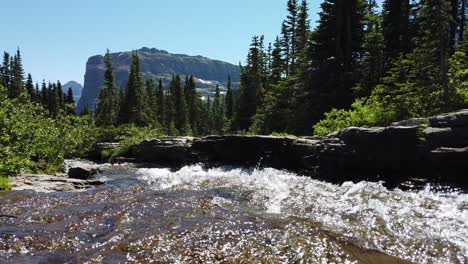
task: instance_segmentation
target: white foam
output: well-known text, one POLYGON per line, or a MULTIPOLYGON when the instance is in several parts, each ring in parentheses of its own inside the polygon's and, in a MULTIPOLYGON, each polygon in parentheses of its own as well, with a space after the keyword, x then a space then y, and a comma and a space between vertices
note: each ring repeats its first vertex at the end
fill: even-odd
MULTIPOLYGON (((318 181, 290 173, 269 168, 258 170, 230 169, 217 168, 205 170, 200 166, 187 166, 174 173, 166 169, 140 169, 137 173, 139 179, 145 181, 156 190, 171 190, 176 189, 199 190, 214 188, 229 188, 240 193, 251 192, 251 203, 263 205, 266 213, 298 216, 320 223, 336 232, 367 241, 373 241, 367 246, 379 248, 386 247, 387 252, 394 254, 424 239, 425 243, 437 243, 432 246, 449 246, 448 242, 459 247, 462 255, 468 258, 468 195, 456 193, 443 194, 431 192, 429 188, 419 192, 404 192, 400 190, 388 190, 380 183, 361 182, 357 183, 346 182, 339 186, 318 181), (394 245, 388 246, 388 237, 395 239, 394 245)), ((418 255, 417 261, 436 262, 429 255, 429 246, 427 259, 418 255)))

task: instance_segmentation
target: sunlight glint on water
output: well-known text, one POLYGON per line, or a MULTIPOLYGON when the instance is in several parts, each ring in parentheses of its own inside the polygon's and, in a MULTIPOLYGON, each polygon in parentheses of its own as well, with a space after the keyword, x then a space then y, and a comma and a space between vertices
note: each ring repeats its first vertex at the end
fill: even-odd
POLYGON ((275 214, 279 217, 298 217, 317 223, 325 229, 358 243, 367 248, 374 248, 392 255, 419 262, 449 263, 456 259, 460 263, 468 263, 468 195, 456 193, 434 193, 427 189, 417 192, 404 192, 400 190, 388 190, 379 183, 360 182, 355 184, 347 182, 339 186, 318 181, 305 177, 300 177, 290 173, 273 169, 250 170, 244 169, 220 168, 204 170, 199 166, 187 166, 174 173, 166 169, 141 169, 137 171, 138 178, 146 182, 155 190, 204 190, 224 188, 232 190, 240 195, 248 195, 250 205, 262 208, 266 214, 275 214))

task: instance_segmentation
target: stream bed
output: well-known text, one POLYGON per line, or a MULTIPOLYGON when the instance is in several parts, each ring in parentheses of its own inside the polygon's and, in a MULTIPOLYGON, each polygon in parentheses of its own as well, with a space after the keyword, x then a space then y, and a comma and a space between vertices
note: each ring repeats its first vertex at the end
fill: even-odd
POLYGON ((268 168, 262 169, 226 167, 206 169, 197 165, 188 166, 175 170, 164 168, 138 168, 128 165, 111 166, 103 164, 105 173, 98 175, 107 184, 85 192, 44 194, 27 191, 16 191, 0 194, 0 263, 247 263, 468 263, 468 195, 452 190, 436 192, 429 186, 420 191, 389 190, 380 183, 361 182, 333 185, 283 171, 268 168))

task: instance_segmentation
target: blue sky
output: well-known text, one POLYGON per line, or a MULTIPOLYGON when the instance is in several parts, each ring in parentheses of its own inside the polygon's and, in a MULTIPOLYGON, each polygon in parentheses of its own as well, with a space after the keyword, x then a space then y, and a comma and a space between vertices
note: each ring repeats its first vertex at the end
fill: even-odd
MULTIPOLYGON (((106 0, 81 0, 77 1, 55 0, 2 0, 2 14, 0 18, 1 31, 0 51, 14 52, 19 45, 23 56, 25 71, 31 73, 36 81, 44 79, 66 81, 73 80, 83 83, 86 61, 90 56, 104 53, 107 47, 113 52, 130 50, 144 47, 152 47, 166 50, 172 53, 182 53, 192 55, 200 55, 233 63, 243 62, 252 36, 263 34, 269 42, 279 33, 282 20, 286 15, 286 0, 106 0)), ((317 21, 320 0, 310 0, 311 22, 317 21)))

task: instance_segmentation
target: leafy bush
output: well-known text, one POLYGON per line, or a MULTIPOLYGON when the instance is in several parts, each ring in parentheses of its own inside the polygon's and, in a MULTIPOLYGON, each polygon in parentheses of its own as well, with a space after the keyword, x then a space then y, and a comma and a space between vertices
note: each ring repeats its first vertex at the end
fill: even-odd
POLYGON ((348 127, 365 127, 387 125, 395 120, 396 113, 395 110, 390 107, 385 108, 383 104, 371 97, 370 99, 359 99, 353 103, 351 110, 339 110, 335 109, 325 114, 325 119, 322 120, 314 126, 314 135, 320 137, 324 137, 331 133, 341 130, 348 127))
POLYGON ((124 156, 128 154, 132 146, 136 145, 146 140, 155 138, 163 136, 162 132, 158 129, 151 127, 140 127, 133 125, 125 125, 118 127, 114 127, 100 128, 98 132, 100 139, 112 139, 110 141, 122 143, 120 147, 112 151, 104 151, 102 154, 103 157, 106 157, 111 159, 124 156))
POLYGON ((7 97, 6 88, 0 87, 0 175, 11 175, 26 172, 44 172, 48 173, 55 172, 62 170, 64 157, 77 157, 84 153, 92 145, 91 132, 92 124, 91 120, 85 118, 73 116, 60 116, 55 119, 50 118, 42 106, 30 101, 28 95, 24 94, 17 98, 11 99, 7 97))
POLYGON ((3 191, 8 191, 12 189, 12 187, 10 183, 10 179, 8 177, 0 176, 0 192, 3 191))
POLYGON ((82 157, 91 150, 93 146, 97 141, 96 133, 96 129, 90 116, 85 116, 81 117, 75 116, 59 116, 56 120, 56 124, 60 132, 61 136, 59 139, 62 143, 65 158, 77 158, 82 157))

